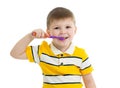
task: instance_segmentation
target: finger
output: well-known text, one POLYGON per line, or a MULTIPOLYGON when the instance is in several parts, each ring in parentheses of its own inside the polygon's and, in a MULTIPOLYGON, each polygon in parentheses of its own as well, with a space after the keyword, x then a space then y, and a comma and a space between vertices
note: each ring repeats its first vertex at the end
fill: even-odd
POLYGON ((42 31, 40 37, 43 38, 44 38, 45 33, 42 31))
POLYGON ((45 33, 44 36, 46 38, 47 38, 51 36, 47 33, 45 33))

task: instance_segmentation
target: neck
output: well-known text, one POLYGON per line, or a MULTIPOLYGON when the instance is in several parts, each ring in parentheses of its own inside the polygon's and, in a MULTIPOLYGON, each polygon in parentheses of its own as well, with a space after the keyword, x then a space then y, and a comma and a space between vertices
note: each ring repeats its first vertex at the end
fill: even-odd
POLYGON ((54 46, 62 52, 64 52, 68 49, 71 44, 71 42, 69 45, 65 46, 59 46, 53 43, 54 46))

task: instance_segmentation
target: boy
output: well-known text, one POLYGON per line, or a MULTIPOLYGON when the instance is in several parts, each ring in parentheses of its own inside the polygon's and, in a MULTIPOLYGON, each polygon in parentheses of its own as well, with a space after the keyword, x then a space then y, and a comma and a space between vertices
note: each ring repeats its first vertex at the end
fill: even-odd
POLYGON ((31 62, 34 62, 39 64, 42 69, 43 75, 43 88, 82 88, 81 78, 83 78, 84 83, 86 88, 96 88, 93 78, 91 73, 93 69, 90 63, 89 64, 89 59, 84 49, 78 47, 73 45, 72 41, 77 29, 75 23, 75 19, 73 13, 69 10, 65 8, 61 7, 58 7, 54 9, 48 14, 47 21, 47 29, 45 33, 42 29, 37 29, 28 34, 19 41, 18 42, 11 51, 11 56, 15 57, 13 58, 23 59, 27 59, 31 62), (51 44, 49 44, 45 41, 42 42, 42 44, 35 46, 28 46, 30 42, 36 38, 48 38, 51 36, 55 36, 52 41, 51 44), (57 37, 61 37, 63 38, 62 40, 57 37))

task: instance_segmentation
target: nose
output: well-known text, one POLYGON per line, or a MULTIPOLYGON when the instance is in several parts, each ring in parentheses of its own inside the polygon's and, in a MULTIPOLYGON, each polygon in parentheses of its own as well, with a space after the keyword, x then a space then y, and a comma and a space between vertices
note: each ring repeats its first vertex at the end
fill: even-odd
POLYGON ((66 28, 61 28, 60 33, 64 34, 66 32, 65 29, 66 28))

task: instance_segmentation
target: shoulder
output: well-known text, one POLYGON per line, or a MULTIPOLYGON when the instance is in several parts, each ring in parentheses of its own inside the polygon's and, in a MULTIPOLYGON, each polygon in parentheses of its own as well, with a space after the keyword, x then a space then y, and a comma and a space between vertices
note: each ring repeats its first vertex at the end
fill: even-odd
POLYGON ((48 46, 49 46, 49 43, 46 41, 42 41, 43 42, 39 45, 41 46, 45 46, 43 47, 48 46))
POLYGON ((84 48, 80 48, 82 47, 75 46, 74 55, 79 57, 83 59, 84 59, 88 58, 88 56, 84 48))
POLYGON ((41 48, 38 48, 42 50, 45 49, 49 49, 50 47, 48 42, 46 41, 42 41, 40 45, 39 43, 39 47, 41 48))
POLYGON ((85 52, 85 49, 77 46, 75 46, 75 52, 77 52, 81 53, 85 52))
POLYGON ((40 45, 39 52, 49 55, 53 55, 53 53, 50 47, 50 43, 46 41, 43 41, 40 45))

